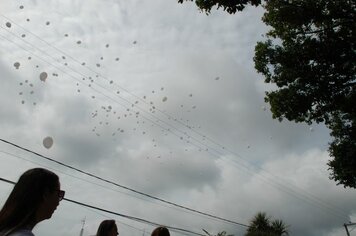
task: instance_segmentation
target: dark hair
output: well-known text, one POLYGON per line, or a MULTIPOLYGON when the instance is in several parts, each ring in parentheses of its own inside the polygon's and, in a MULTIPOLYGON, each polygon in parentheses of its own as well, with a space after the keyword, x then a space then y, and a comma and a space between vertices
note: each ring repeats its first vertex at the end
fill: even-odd
POLYGON ((151 236, 170 236, 169 230, 165 227, 161 226, 159 227, 156 228, 156 230, 155 228, 151 234, 151 236))
POLYGON ((59 181, 59 177, 54 173, 48 170, 41 168, 34 168, 23 173, 14 187, 0 212, 0 231, 10 233, 20 228, 21 228, 36 224, 36 213, 44 199, 44 195, 47 193, 52 193, 58 189, 59 181))
POLYGON ((117 227, 115 221, 116 220, 105 220, 103 221, 102 221, 98 228, 96 236, 105 236, 109 235, 109 232, 115 227, 117 227))

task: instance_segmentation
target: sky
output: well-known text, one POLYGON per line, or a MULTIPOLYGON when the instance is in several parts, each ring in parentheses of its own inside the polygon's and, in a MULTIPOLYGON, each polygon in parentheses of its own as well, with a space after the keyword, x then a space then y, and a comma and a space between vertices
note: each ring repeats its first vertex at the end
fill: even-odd
MULTIPOLYGON (((265 212, 273 219, 282 219, 289 227, 290 235, 318 236, 345 235, 344 223, 356 221, 356 195, 354 189, 346 189, 329 179, 328 162, 330 158, 327 151, 330 140, 329 131, 323 124, 304 124, 274 120, 264 99, 265 91, 273 90, 254 69, 253 56, 256 42, 263 40, 268 29, 261 20, 263 8, 249 7, 234 16, 215 8, 209 16, 199 11, 193 2, 179 4, 175 1, 157 0, 152 1, 76 0, 1 0, 0 5, 0 138, 58 161, 132 189, 194 209, 247 225, 257 212, 265 212), (54 141, 50 147, 43 144, 44 140, 54 141)), ((37 167, 47 168, 58 174, 67 198, 119 213, 204 234, 203 229, 213 234, 223 231, 237 236, 245 233, 246 227, 214 219, 160 202, 88 176, 0 141, 0 177, 14 181, 27 169, 37 167)), ((51 219, 40 223, 34 229, 35 235, 78 235, 85 218, 84 235, 94 235, 100 222, 105 219, 115 219, 122 236, 149 235, 155 227, 64 201, 63 200, 51 219)), ((4 202, 13 187, 8 183, 0 182, 0 205, 4 202)), ((171 235, 183 235, 173 231, 171 235)))

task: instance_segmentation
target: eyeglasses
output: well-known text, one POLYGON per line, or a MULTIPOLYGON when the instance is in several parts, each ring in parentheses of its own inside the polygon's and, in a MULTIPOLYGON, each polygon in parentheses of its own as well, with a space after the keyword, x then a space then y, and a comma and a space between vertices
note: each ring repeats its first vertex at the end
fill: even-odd
POLYGON ((65 191, 63 190, 58 190, 58 193, 59 201, 63 200, 63 199, 65 195, 65 191))

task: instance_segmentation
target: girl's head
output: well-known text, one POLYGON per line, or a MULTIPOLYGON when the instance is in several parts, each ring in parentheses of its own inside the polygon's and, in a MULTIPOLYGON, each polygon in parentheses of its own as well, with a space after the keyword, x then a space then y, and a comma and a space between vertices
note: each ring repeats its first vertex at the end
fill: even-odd
POLYGON ((0 231, 6 230, 10 230, 12 231, 24 227, 32 227, 42 220, 49 219, 64 196, 64 191, 60 191, 59 177, 51 171, 41 168, 35 168, 27 171, 21 175, 0 212, 0 231))
POLYGON ((99 226, 96 236, 115 236, 119 235, 117 226, 114 220, 103 220, 99 226))
POLYGON ((159 226, 161 227, 157 227, 156 230, 155 228, 151 235, 152 236, 170 236, 169 230, 165 227, 159 226))

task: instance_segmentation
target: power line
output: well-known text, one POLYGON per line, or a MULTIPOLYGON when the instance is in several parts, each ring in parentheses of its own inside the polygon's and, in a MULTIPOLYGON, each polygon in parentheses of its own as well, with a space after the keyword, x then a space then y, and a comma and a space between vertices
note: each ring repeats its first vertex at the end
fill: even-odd
MULTIPOLYGON (((1 150, 0 151, 0 152, 17 158, 46 168, 54 171, 71 177, 100 187, 119 193, 145 201, 153 204, 157 204, 161 203, 149 198, 145 198, 140 195, 135 195, 130 193, 119 191, 120 190, 110 188, 101 184, 96 183, 80 177, 72 175, 57 169, 32 161, 18 155, 1 150)), ((185 213, 195 214, 199 215, 197 213, 193 213, 184 209, 179 208, 169 205, 164 204, 160 204, 161 206, 172 209, 177 210, 178 210, 185 213)), ((202 215, 201 216, 215 221, 219 221, 219 220, 209 217, 202 215)))
MULTIPOLYGON (((246 227, 248 227, 247 225, 230 220, 197 210, 177 204, 174 203, 166 200, 143 193, 133 189, 131 189, 125 186, 120 185, 110 181, 108 181, 102 178, 98 177, 97 178, 102 180, 102 181, 110 183, 117 186, 128 190, 145 196, 177 207, 180 208, 193 212, 210 217, 216 219, 224 221, 228 223, 232 223, 238 225, 246 227)), ((56 162, 59 164, 64 165, 69 168, 71 168, 70 166, 63 163, 60 163, 52 159, 47 159, 56 162)), ((81 170, 74 168, 72 168, 82 173, 84 173, 95 178, 94 175, 92 175, 88 173, 82 172, 81 170)), ((41 155, 42 154, 37 154, 27 149, 23 149, 37 155, 41 155)), ((101 93, 103 95, 107 97, 112 100, 112 98, 107 96, 106 95, 101 93)), ((46 62, 53 66, 55 66, 54 65, 48 62, 46 62)), ((154 121, 150 120, 153 123, 156 124, 154 121)), ((165 129, 165 128, 159 125, 158 126, 165 129)), ((174 133, 173 134, 178 137, 180 137, 174 133)), ((195 144, 191 143, 192 145, 196 146, 195 144)), ((70 75, 70 76, 74 78, 74 77, 70 75)), ((169 129, 167 130, 171 132, 169 129)), ((47 157, 41 156, 45 158, 47 157)), ((22 48, 25 50, 27 49, 22 48)), ((20 146, 17 147, 21 148, 20 146)), ((23 48, 20 46, 19 46, 19 47, 23 48)), ((78 81, 82 82, 79 80, 78 80, 78 81)), ((147 119, 149 120, 150 119, 146 118, 147 119)), ((6 140, 1 140, 4 141, 6 140)))
POLYGON ((245 227, 248 227, 248 225, 231 220, 217 216, 197 210, 166 200, 137 190, 131 188, 103 178, 98 176, 82 170, 64 163, 53 159, 28 149, 13 143, 0 138, 0 141, 4 143, 8 144, 24 151, 28 152, 45 159, 51 161, 68 168, 89 176, 114 185, 116 186, 127 190, 161 202, 180 208, 193 212, 213 218, 226 222, 245 227))
MULTIPOLYGON (((264 175, 261 173, 257 173, 258 177, 259 177, 265 182, 273 186, 278 188, 284 192, 302 200, 306 200, 303 197, 307 199, 307 201, 315 202, 322 209, 326 209, 331 210, 330 212, 334 214, 334 210, 329 206, 321 200, 316 197, 297 187, 299 189, 307 193, 303 194, 297 192, 293 189, 281 183, 279 183, 272 179, 266 180, 264 175), (301 197, 297 195, 303 196, 301 197)), ((243 166, 249 173, 254 173, 250 166, 251 164, 239 155, 231 151, 228 151, 236 156, 238 156, 247 163, 247 165, 240 163, 238 164, 243 166)), ((210 147, 211 148, 206 150, 208 153, 216 157, 224 154, 216 149, 210 147), (214 150, 215 154, 210 152, 210 150, 214 150)), ((174 135, 180 137, 170 130, 160 125, 144 116, 141 115, 142 117, 156 125, 168 131, 174 135)), ((43 61, 55 67, 76 80, 82 83, 82 81, 69 74, 56 66, 44 60, 43 61)), ((90 88, 95 91, 115 102, 118 101, 106 95, 93 88, 90 88)), ((188 136, 185 131, 184 134, 190 138, 190 137, 204 146, 209 147, 208 145, 201 142, 192 136, 188 136)), ((260 167, 257 168, 278 179, 277 177, 260 167)), ((169 125, 180 132, 180 130, 164 121, 160 120, 164 123, 169 125)), ((201 147, 191 142, 188 142, 192 145, 200 149, 201 147)), ((132 105, 134 104, 129 101, 125 99, 119 97, 127 102, 132 105)), ((29 44, 33 47, 36 48, 35 46, 22 39, 20 39, 29 44)), ((155 118, 158 118, 144 110, 143 111, 149 114, 155 118)), ((344 213, 337 215, 345 217, 344 213)), ((224 149, 224 147, 217 143, 215 143, 224 149)), ((40 57, 30 52, 34 55, 42 60, 40 57)), ((124 104, 118 103, 121 105, 127 108, 124 104)), ((29 51, 20 46, 19 47, 27 51, 29 51)), ((236 162, 236 160, 231 160, 232 162, 236 162)), ((55 59, 49 55, 52 59, 56 60, 55 59)), ((142 110, 140 107, 136 106, 141 110, 142 110)), ((42 52, 44 51, 37 49, 38 50, 42 52)), ((74 72, 79 73, 72 69, 74 72)), ((105 87, 104 90, 108 91, 105 87)), ((334 207, 338 212, 339 210, 334 207)), ((205 134, 203 137, 206 138, 205 134)), ((10 33, 14 35, 11 31, 10 33)), ((12 42, 13 43, 17 45, 16 43, 12 42)), ((6 28, 0 27, 4 29, 6 28)), ((102 86, 98 86, 102 88, 102 86)))
MULTIPOLYGON (((311 194, 300 188, 294 187, 305 193, 302 194, 289 187, 288 184, 275 181, 274 179, 265 179, 266 176, 261 173, 257 173, 257 175, 260 175, 262 180, 273 186, 274 186, 291 195, 300 199, 305 200, 303 197, 312 202, 316 203, 322 207, 333 211, 335 210, 339 211, 341 217, 341 215, 345 218, 344 212, 340 210, 333 206, 334 210, 330 207, 331 203, 325 203, 321 200, 311 194), (302 198, 298 196, 300 194, 302 198)), ((176 127, 163 120, 158 118, 145 110, 134 104, 130 101, 120 96, 116 95, 118 97, 128 103, 135 106, 140 110, 148 114, 154 118, 171 127, 175 130, 183 134, 189 138, 191 138, 198 143, 208 148, 206 151, 211 155, 216 157, 224 154, 223 153, 205 143, 203 143, 199 140, 193 136, 188 135, 187 133, 180 130, 176 127), (210 152, 214 151, 215 153, 210 152)), ((251 164, 247 160, 237 153, 226 148, 217 142, 176 119, 172 120, 182 125, 205 139, 206 137, 212 143, 217 146, 243 160, 248 164, 238 163, 241 165, 249 172, 254 173, 256 172, 250 168, 251 164)), ((49 43, 30 31, 21 26, 2 14, 1 15, 27 32, 33 35, 41 41, 63 54, 70 58, 76 62, 81 63, 73 57, 69 55, 62 50, 49 43)), ((1 27, 30 45, 44 54, 55 60, 57 60, 53 57, 25 40, 22 39, 8 30, 3 27, 1 27)), ((142 115, 142 117, 156 125, 173 134, 174 136, 179 137, 178 135, 168 128, 162 126, 142 115)), ((109 81, 109 79, 98 72, 85 65, 85 68, 106 80, 109 81)), ((119 85, 116 85, 126 92, 131 95, 139 99, 145 103, 148 104, 146 101, 132 93, 126 89, 119 85)), ((258 169, 277 179, 280 179, 278 177, 270 173, 262 168, 257 166, 257 170, 258 169)), ((97 92, 113 101, 118 103, 119 102, 118 101, 94 89, 95 92, 97 92)), ((168 117, 168 119, 175 118, 168 114, 158 109, 157 110, 168 117)), ((63 72, 73 78, 82 83, 82 81, 69 74, 61 69, 59 69, 63 72)), ((75 70, 70 67, 66 67, 78 74, 84 76, 82 73, 75 70)), ((202 147, 192 142, 188 142, 192 145, 200 149, 203 148, 202 147)), ((100 85, 97 85, 108 92, 112 92, 100 85)), ((57 68, 59 68, 48 62, 45 62, 57 68)), ((119 103, 119 104, 127 108, 124 104, 119 103)), ((236 163, 236 160, 231 160, 231 161, 236 163)))
MULTIPOLYGON (((94 177, 94 175, 84 172, 76 168, 70 167, 70 166, 63 163, 60 163, 54 160, 49 158, 48 160, 51 160, 67 167, 70 168, 74 169, 82 173, 84 173, 92 177, 97 178, 103 181, 113 184, 117 186, 128 190, 151 198, 156 200, 161 201, 174 206, 190 211, 210 217, 224 221, 230 223, 236 224, 241 226, 248 227, 247 225, 230 220, 197 210, 177 204, 148 194, 135 190, 119 184, 104 179, 100 177, 94 177)), ((34 154, 41 156, 47 159, 47 157, 45 157, 40 154, 31 151, 27 149, 22 149, 31 152, 34 154)), ((169 131, 175 135, 175 136, 180 137, 168 129, 167 130, 169 131)), ((112 98, 107 96, 106 95, 101 93, 103 95, 112 100, 112 98)), ((71 75, 69 75, 78 81, 82 82, 71 75)), ((47 63, 55 67, 57 67, 50 63, 45 61, 47 63)), ((156 124, 154 121, 150 120, 151 122, 156 124)), ((190 142, 192 145, 196 146, 196 145, 190 142)), ((25 49, 20 46, 18 46, 25 50, 27 49, 25 49)), ((0 27, 6 30, 8 30, 2 27, 0 27)), ((167 129, 159 125, 162 128, 167 129)), ((22 147, 18 146, 16 147, 20 148, 22 147)), ((64 72, 63 69, 62 72, 64 72)), ((1 140, 4 141, 6 140, 1 140)))
MULTIPOLYGON (((278 188, 284 192, 302 200, 306 200, 298 196, 299 195, 305 198, 309 201, 314 202, 322 206, 322 209, 329 209, 333 214, 335 209, 336 210, 343 213, 338 215, 344 217, 345 217, 344 212, 340 211, 337 207, 333 206, 334 210, 326 203, 309 193, 302 189, 297 187, 294 187, 304 192, 304 194, 298 193, 294 189, 283 183, 278 182, 272 179, 266 180, 265 178, 266 176, 261 173, 256 173, 262 180, 270 185, 278 188)), ((160 119, 136 105, 135 106, 139 109, 160 121, 172 127, 185 135, 189 138, 191 138, 203 146, 208 147, 205 151, 211 155, 217 157, 223 155, 223 153, 215 149, 204 143, 192 136, 187 135, 187 133, 181 131, 177 128, 170 124, 160 119), (215 152, 216 153, 212 153, 211 150, 215 152)), ((251 170, 250 163, 244 158, 240 155, 228 149, 225 150, 246 162, 248 164, 239 163, 241 165, 250 173, 255 173, 255 171, 251 170)), ((52 66, 58 69, 81 83, 83 82, 72 75, 71 75, 49 62, 44 60, 31 52, 30 53, 52 66)), ((156 125, 168 131, 178 138, 179 136, 168 128, 162 126, 150 119, 142 115, 142 117, 156 125)), ((31 45, 33 47, 54 60, 57 60, 47 53, 30 43, 14 34, 10 32, 14 36, 19 38, 26 43, 31 45)), ((114 99, 91 87, 94 91, 119 104, 127 108, 126 106, 114 99)), ((257 166, 257 170, 258 169, 268 174, 277 179, 279 179, 278 177, 270 173, 261 167, 257 166)), ((204 140, 206 137, 213 143, 219 146, 223 149, 225 149, 225 147, 210 138, 203 135, 204 140)), ((121 99, 130 104, 133 105, 130 101, 120 96, 116 95, 121 99)), ((201 147, 192 142, 188 142, 192 145, 200 149, 201 147)), ((7 40, 25 50, 28 51, 28 50, 7 39, 7 40)), ((81 75, 86 76, 78 72, 70 67, 69 68, 73 71, 81 75)), ((98 86, 104 89, 109 92, 108 90, 100 85, 98 86)), ((232 162, 238 163, 237 162, 236 160, 229 160, 232 162)), ((9 32, 8 30, 3 27, 2 28, 9 32)), ((50 44, 45 41, 41 39, 43 41, 50 45, 50 44)), ((176 118, 174 121, 178 122, 176 118)), ((200 134, 199 132, 194 132, 200 134)), ((190 129, 194 131, 194 129, 190 129)))
MULTIPOLYGON (((148 112, 125 98, 114 93, 115 96, 136 107, 140 110, 165 124, 187 137, 188 139, 191 138, 204 146, 209 148, 209 146, 196 138, 187 134, 187 133, 182 131, 173 125, 163 120, 158 118, 149 112, 148 112)), ((10 21, 25 31, 36 37, 38 39, 62 54, 72 59, 76 63, 80 64, 80 62, 76 59, 67 53, 60 49, 23 27, 4 15, 0 13, 1 16, 10 21)), ((170 121, 173 117, 173 121, 192 131, 196 133, 205 139, 206 136, 201 134, 182 122, 157 108, 154 109, 157 110, 161 113, 168 117, 170 121)), ((7 29, 3 27, 2 28, 14 36, 20 39, 31 46, 55 61, 58 62, 55 58, 39 48, 20 37, 16 35, 7 29)), ((126 89, 115 82, 114 84, 118 86, 122 90, 146 104, 146 105, 151 106, 148 102, 126 89)), ((84 65, 85 68, 99 76, 109 82, 110 79, 86 65, 84 65)), ((141 116, 167 131, 180 138, 180 136, 176 134, 169 129, 161 126, 146 117, 141 115, 141 116)), ((51 63, 43 60, 45 62, 55 67, 76 80, 82 83, 82 81, 74 77, 51 63)), ((86 77, 87 76, 69 66, 65 66, 72 71, 82 76, 86 77)), ((106 94, 101 93, 96 90, 93 90, 108 98, 111 100, 114 100, 112 98, 105 95, 106 94)), ((113 91, 109 91, 105 88, 97 83, 96 85, 110 93, 113 91)), ((202 150, 202 147, 197 145, 189 142, 194 146, 202 150)), ((223 146, 214 142, 212 143, 216 144, 221 147, 223 146)), ((27 51, 28 51, 20 46, 18 46, 27 51)), ((210 147, 210 149, 216 150, 210 147)), ((121 105, 125 107, 124 105, 120 104, 121 105)), ((17 43, 11 42, 15 44, 17 43)), ((29 53, 33 54, 32 52, 29 53)))
MULTIPOLYGON (((114 215, 138 222, 147 224, 155 226, 161 226, 161 224, 144 219, 143 218, 135 217, 127 215, 112 211, 101 208, 88 204, 74 200, 66 198, 63 198, 63 200, 71 203, 75 204, 92 209, 97 210, 114 215)), ((170 226, 165 226, 168 228, 177 231, 181 232, 186 233, 194 234, 200 236, 205 236, 205 235, 189 230, 181 228, 170 226)), ((6 182, 12 184, 16 184, 16 182, 5 179, 1 177, 0 176, 0 181, 6 182)))
MULTIPOLYGON (((183 134, 189 139, 190 137, 205 147, 209 147, 208 145, 203 143, 197 139, 180 130, 174 126, 163 120, 146 111, 146 110, 117 94, 114 94, 115 96, 134 107, 156 119, 157 119, 157 122, 154 121, 141 114, 139 115, 153 124, 167 131, 182 140, 182 136, 180 136, 174 132, 169 128, 163 126, 157 123, 160 121, 166 125, 170 126, 175 130, 183 134)), ((83 81, 65 71, 59 67, 43 59, 39 56, 30 51, 14 42, 0 35, 4 39, 16 45, 20 48, 30 53, 34 56, 38 58, 42 61, 48 64, 62 72, 75 80, 83 85, 83 81)), ((7 29, 1 26, 0 27, 29 45, 44 54, 48 57, 58 62, 58 61, 46 52, 42 50, 11 32, 7 29)), ((90 89, 116 103, 122 106, 127 109, 131 108, 121 103, 115 99, 96 89, 91 86, 90 85, 90 89)), ((200 150, 204 149, 202 147, 192 142, 188 141, 186 141, 200 150)), ((110 93, 113 93, 103 86, 97 83, 94 84, 104 90, 110 93)), ((86 76, 70 67, 70 66, 65 67, 70 69, 74 72, 82 76, 86 76)), ((209 148, 214 151, 217 152, 214 148, 209 148)), ((216 156, 216 153, 211 155, 216 156)), ((205 150, 208 151, 208 148, 205 150)))

